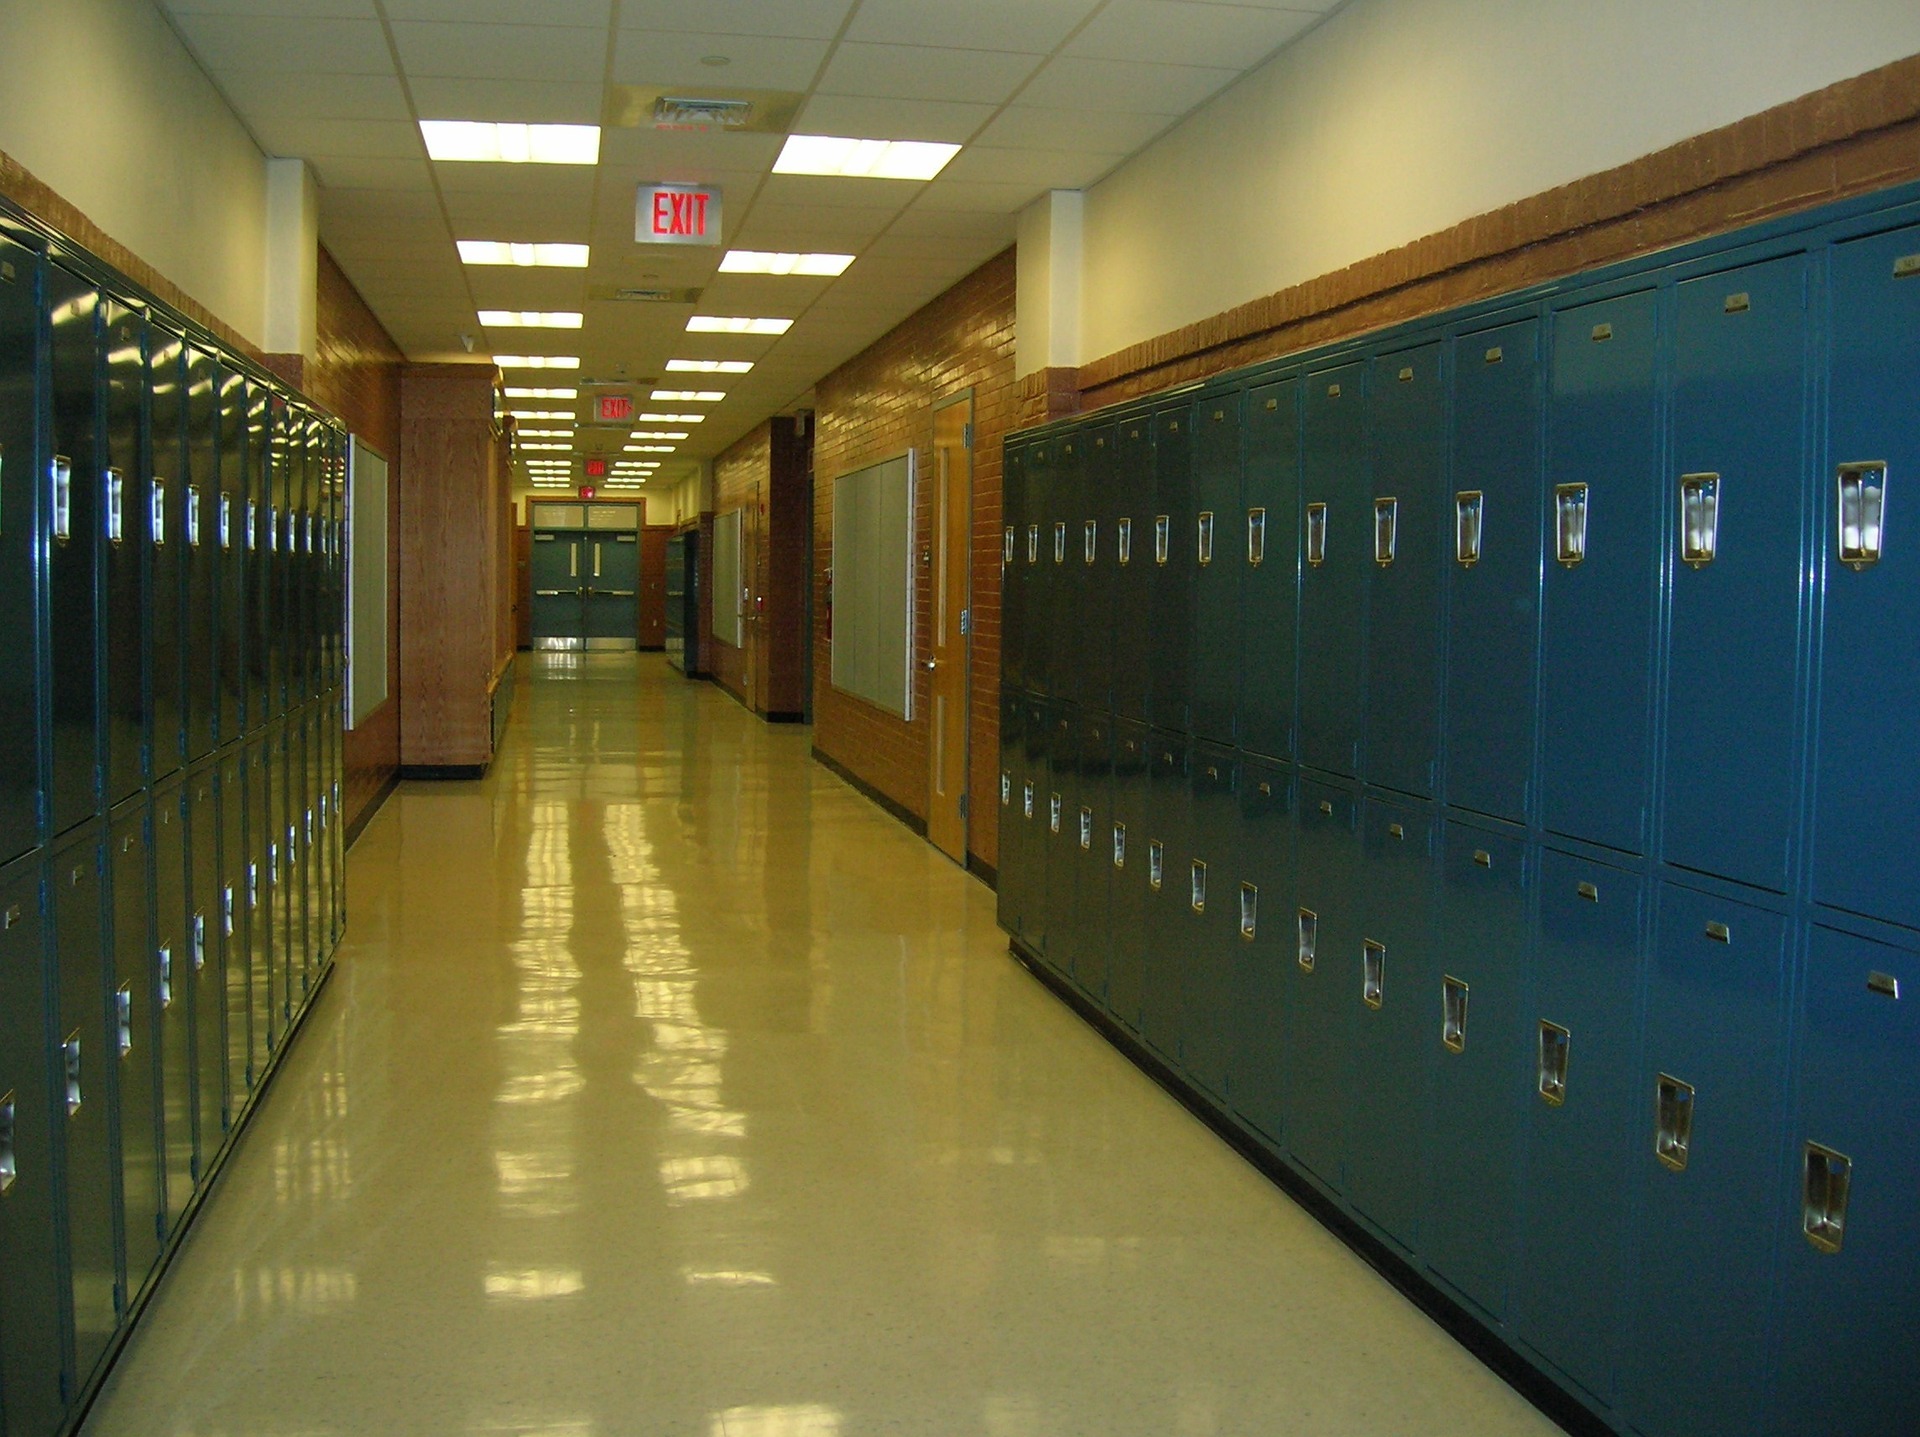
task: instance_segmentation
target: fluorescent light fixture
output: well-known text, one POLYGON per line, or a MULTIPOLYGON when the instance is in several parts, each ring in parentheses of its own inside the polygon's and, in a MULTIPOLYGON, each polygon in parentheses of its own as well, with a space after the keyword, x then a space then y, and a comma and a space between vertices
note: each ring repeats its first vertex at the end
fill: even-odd
POLYGON ((528 410, 516 409, 510 411, 515 418, 533 421, 561 421, 574 422, 576 417, 573 411, 545 410, 528 410))
POLYGON ((667 362, 664 368, 669 372, 743 374, 750 372, 754 366, 750 361, 695 360, 674 359, 667 362))
POLYGON ((962 148, 954 144, 912 141, 896 141, 790 134, 773 168, 774 173, 858 177, 922 181, 932 180, 962 148))
POLYGON ((790 319, 774 318, 696 316, 689 319, 685 330, 691 333, 714 333, 760 335, 783 335, 791 328, 794 321, 790 319))
POLYGON ((419 124, 430 158, 436 161, 592 165, 599 163, 600 127, 585 125, 504 123, 494 122, 423 120, 419 124))
POLYGON ((509 265, 525 267, 586 268, 589 262, 590 246, 582 244, 530 243, 460 240, 457 244, 462 261, 470 265, 509 265))
POLYGON ((505 389, 505 396, 510 399, 524 399, 571 400, 577 398, 577 388, 531 388, 510 386, 505 389))
POLYGON ((641 430, 632 431, 630 437, 637 440, 684 440, 691 436, 685 431, 641 430))
POLYGON ((494 355, 494 363, 501 368, 573 370, 580 368, 580 359, 576 356, 538 355, 494 355))
POLYGON ((693 424, 703 422, 707 416, 700 414, 678 414, 643 412, 637 416, 637 423, 654 424, 693 424))
POLYGON ((567 429, 523 428, 517 431, 520 438, 525 439, 550 438, 573 438, 574 431, 567 429))
POLYGON ((498 310, 485 310, 478 313, 479 322, 485 328, 505 328, 516 327, 576 330, 583 327, 583 314, 579 312, 521 312, 498 310))
POLYGON ((654 453, 669 454, 675 452, 676 446, 670 445, 642 444, 628 444, 623 447, 623 452, 630 453, 654 453))
POLYGON ((656 389, 651 392, 651 399, 657 402, 719 402, 727 396, 724 391, 692 390, 668 390, 656 389))
POLYGON ((542 442, 522 444, 518 447, 525 452, 570 452, 573 447, 571 443, 553 443, 542 442))
POLYGON ((854 262, 854 255, 830 253, 806 253, 764 252, 733 250, 725 254, 719 267, 721 273, 743 273, 787 276, 838 277, 854 262))

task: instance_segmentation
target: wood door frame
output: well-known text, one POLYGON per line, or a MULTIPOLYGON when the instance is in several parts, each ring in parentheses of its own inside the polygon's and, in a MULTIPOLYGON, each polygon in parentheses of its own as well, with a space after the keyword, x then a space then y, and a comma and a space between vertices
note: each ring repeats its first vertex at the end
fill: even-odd
POLYGON ((975 465, 972 442, 975 419, 976 390, 970 386, 933 402, 930 414, 933 491, 927 548, 940 551, 940 563, 933 577, 928 620, 929 650, 925 661, 931 669, 934 650, 945 644, 946 636, 941 620, 948 595, 958 582, 959 614, 947 615, 948 623, 957 627, 958 696, 948 743, 958 742, 958 852, 933 839, 934 810, 940 775, 946 758, 934 728, 933 716, 938 710, 933 691, 938 679, 929 679, 928 790, 929 839, 960 864, 966 864, 972 835, 969 796, 971 771, 971 706, 973 645, 971 612, 974 603, 972 561, 975 465), (942 492, 939 437, 942 414, 964 405, 962 450, 966 460, 957 497, 964 512, 958 523, 945 523, 955 504, 942 492))

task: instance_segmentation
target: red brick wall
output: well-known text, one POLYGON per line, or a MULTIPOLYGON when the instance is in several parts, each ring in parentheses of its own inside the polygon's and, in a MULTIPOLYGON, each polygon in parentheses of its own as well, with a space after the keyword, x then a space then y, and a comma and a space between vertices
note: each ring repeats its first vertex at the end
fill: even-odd
MULTIPOLYGON (((956 285, 816 386, 817 413, 814 445, 815 747, 912 814, 925 818, 928 783, 928 729, 924 716, 908 722, 833 688, 825 571, 832 565, 833 479, 914 448, 923 474, 932 461, 933 405, 970 388, 973 392, 973 521, 969 851, 986 865, 997 866, 1001 439, 1018 422, 1019 396, 1014 377, 1015 256, 1011 248, 956 285)), ((915 608, 916 659, 923 657, 931 603, 930 568, 917 569, 915 608)), ((916 549, 933 533, 932 486, 923 484, 916 499, 916 549)), ((915 713, 927 711, 925 671, 915 662, 915 713)))
POLYGON ((751 559, 751 572, 743 576, 762 607, 747 632, 747 651, 720 645, 725 667, 715 672, 716 680, 757 712, 788 717, 803 710, 804 608, 808 578, 806 564, 807 486, 810 475, 810 437, 800 435, 795 419, 777 416, 738 441, 715 460, 716 512, 749 509, 743 524, 743 563, 751 559), (743 673, 749 666, 754 674, 750 692, 743 673))
MULTIPOLYGON (((748 510, 742 520, 742 582, 756 593, 765 593, 765 573, 757 571, 764 562, 764 553, 754 554, 752 537, 757 519, 751 510, 767 503, 772 463, 772 424, 770 420, 743 437, 715 460, 715 517, 736 509, 748 510)), ((714 638, 707 670, 714 680, 752 709, 756 698, 746 687, 747 651, 714 638)), ((731 599, 711 592, 711 554, 703 554, 703 572, 709 580, 709 610, 731 599)), ((758 521, 764 529, 763 516, 758 521)))

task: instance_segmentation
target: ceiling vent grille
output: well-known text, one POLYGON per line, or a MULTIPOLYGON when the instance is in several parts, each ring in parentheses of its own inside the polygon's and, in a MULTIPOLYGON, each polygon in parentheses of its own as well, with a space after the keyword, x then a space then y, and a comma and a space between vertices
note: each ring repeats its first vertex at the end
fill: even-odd
POLYGON ((719 89, 638 85, 610 85, 603 118, 606 125, 618 128, 648 128, 673 131, 718 131, 732 133, 787 133, 805 95, 798 92, 719 89))

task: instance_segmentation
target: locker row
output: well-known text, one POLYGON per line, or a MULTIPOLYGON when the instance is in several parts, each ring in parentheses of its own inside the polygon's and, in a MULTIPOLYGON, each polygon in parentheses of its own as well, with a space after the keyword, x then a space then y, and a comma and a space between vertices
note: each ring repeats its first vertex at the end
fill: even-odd
POLYGON ((1310 1180, 1605 1420, 1654 1437, 1842 1431, 1893 1437, 1920 1424, 1920 1387, 1902 1356, 1919 1340, 1920 1040, 1920 955, 1861 930, 1795 921, 1728 884, 1655 877, 1592 846, 1543 843, 1519 828, 1048 700, 1003 703, 1000 919, 1022 946, 1146 1044, 1233 1123, 1310 1180), (1835 1369, 1876 1376, 1836 1391, 1835 1369))
POLYGON ((1920 547, 1905 521, 1903 479, 1920 464, 1920 214, 1883 204, 1878 210, 1538 291, 1014 436, 1006 444, 1004 684, 1583 842, 1920 930, 1920 847, 1904 839, 1920 800, 1920 672, 1903 647, 1920 618, 1920 547))
POLYGON ((13 640, 0 653, 0 1435, 50 1437, 75 1423, 325 974, 344 925, 342 662, 344 432, 280 383, 64 240, 0 218, 0 620, 13 640))

